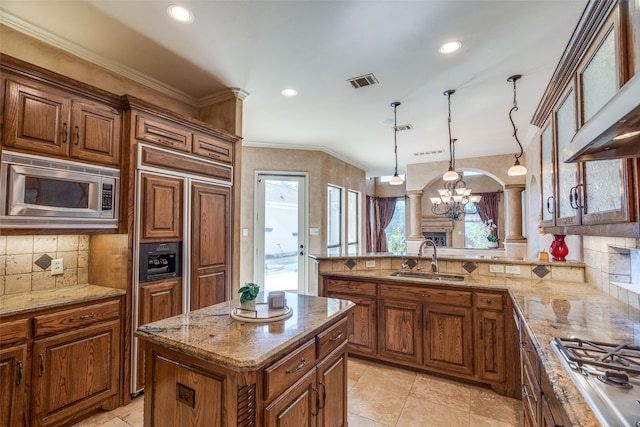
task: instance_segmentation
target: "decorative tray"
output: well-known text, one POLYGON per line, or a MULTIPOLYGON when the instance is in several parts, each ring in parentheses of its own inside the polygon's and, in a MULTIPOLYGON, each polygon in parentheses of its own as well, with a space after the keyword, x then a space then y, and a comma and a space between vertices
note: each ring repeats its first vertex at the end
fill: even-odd
POLYGON ((242 321, 252 323, 256 323, 275 322, 289 318, 294 313, 290 307, 286 306, 280 309, 269 309, 268 303, 256 303, 256 310, 249 310, 238 307, 233 309, 230 314, 231 318, 242 321))

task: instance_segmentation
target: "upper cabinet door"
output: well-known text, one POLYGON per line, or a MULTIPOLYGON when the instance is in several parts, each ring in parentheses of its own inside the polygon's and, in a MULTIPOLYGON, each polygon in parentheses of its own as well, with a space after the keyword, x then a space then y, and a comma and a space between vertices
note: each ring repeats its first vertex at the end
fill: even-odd
POLYGON ((554 184, 555 180, 554 165, 555 165, 554 158, 552 127, 550 122, 545 127, 541 135, 541 164, 542 212, 542 225, 547 226, 554 225, 555 215, 555 201, 554 184))
MULTIPOLYGON (((620 41, 617 8, 602 29, 580 66, 578 75, 581 95, 581 126, 589 121, 607 102, 613 98, 623 84, 624 78, 620 41)), ((616 222, 625 222, 629 220, 629 179, 628 174, 631 169, 623 159, 583 162, 584 203, 579 204, 583 211, 582 224, 600 224, 616 222)))
POLYGON ((34 85, 31 86, 7 79, 6 84, 4 122, 3 145, 41 153, 63 156, 68 155, 70 135, 70 99, 59 92, 47 87, 34 85))
MULTIPOLYGON (((574 163, 565 163, 558 160, 557 169, 557 178, 558 182, 557 195, 557 212, 556 225, 576 225, 580 223, 580 212, 576 203, 576 197, 580 200, 580 195, 578 191, 579 185, 579 174, 578 165, 574 163)), ((558 107, 555 111, 556 137, 557 153, 562 153, 571 141, 577 130, 577 122, 576 97, 574 86, 570 85, 561 99, 558 107)))
POLYGON ((71 157, 99 163, 118 165, 120 157, 121 125, 122 118, 120 112, 107 106, 87 101, 78 101, 74 100, 72 104, 72 125, 70 143, 71 157))
POLYGON ((181 178, 164 177, 148 174, 142 174, 140 184, 141 195, 140 206, 141 235, 140 242, 159 241, 182 241, 182 228, 183 190, 184 182, 181 178))

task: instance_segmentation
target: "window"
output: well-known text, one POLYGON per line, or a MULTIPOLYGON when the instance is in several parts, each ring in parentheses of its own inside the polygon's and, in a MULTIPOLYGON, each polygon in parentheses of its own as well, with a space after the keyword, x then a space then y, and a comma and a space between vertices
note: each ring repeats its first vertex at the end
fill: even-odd
POLYGON ((466 248, 487 248, 488 244, 487 235, 484 223, 481 219, 479 214, 466 212, 464 217, 465 245, 466 248))
POLYGON ((391 221, 385 230, 387 241, 388 252, 400 253, 405 252, 405 198, 397 198, 394 213, 391 221))
POLYGON ((328 187, 328 232, 327 253, 332 255, 341 253, 343 229, 342 228, 342 194, 343 188, 330 185, 328 187))
POLYGON ((360 235, 360 193, 352 190, 348 190, 347 197, 347 246, 348 254, 357 254, 359 251, 360 235))

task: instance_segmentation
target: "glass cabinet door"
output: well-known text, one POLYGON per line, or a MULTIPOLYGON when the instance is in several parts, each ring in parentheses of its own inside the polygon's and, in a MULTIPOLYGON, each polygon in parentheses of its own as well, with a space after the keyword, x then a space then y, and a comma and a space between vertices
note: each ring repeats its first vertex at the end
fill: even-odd
MULTIPOLYGON (((609 223, 628 220, 628 216, 627 161, 622 159, 592 161, 584 162, 583 167, 584 199, 582 223, 587 224, 609 223)), ((612 20, 602 31, 602 35, 586 57, 584 62, 579 69, 579 76, 582 104, 581 122, 584 126, 607 102, 613 98, 621 86, 620 77, 620 60, 616 47, 616 28, 612 20)))
MULTIPOLYGON (((557 170, 558 178, 557 211, 556 225, 575 225, 580 223, 580 211, 575 199, 579 194, 579 175, 578 164, 574 163, 564 163, 559 155, 557 170)), ((576 101, 574 88, 570 87, 566 93, 555 113, 556 125, 557 152, 561 154, 571 141, 577 130, 576 117, 576 101)))
POLYGON ((549 122, 544 129, 541 135, 541 159, 542 163, 541 167, 542 209, 542 225, 547 226, 554 225, 555 213, 554 179, 553 141, 552 136, 552 127, 549 122))

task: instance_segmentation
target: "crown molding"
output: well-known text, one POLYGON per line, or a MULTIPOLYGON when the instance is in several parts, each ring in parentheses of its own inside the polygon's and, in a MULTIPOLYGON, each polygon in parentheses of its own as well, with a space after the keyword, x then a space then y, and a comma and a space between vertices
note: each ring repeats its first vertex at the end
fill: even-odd
POLYGON ((128 79, 197 108, 213 104, 224 100, 236 98, 243 100, 250 94, 239 88, 232 88, 198 99, 191 96, 175 88, 138 71, 96 54, 66 39, 44 30, 5 11, 0 14, 0 23, 17 31, 82 59, 128 79))

